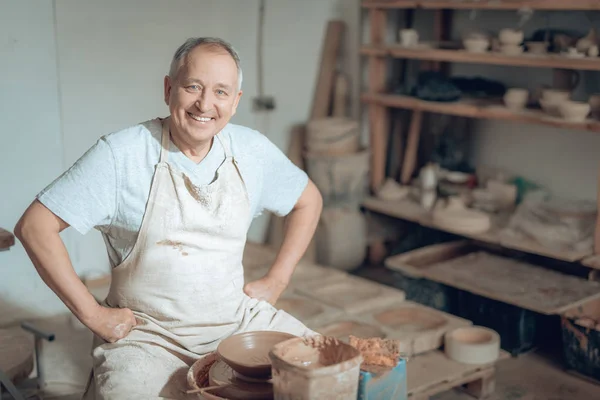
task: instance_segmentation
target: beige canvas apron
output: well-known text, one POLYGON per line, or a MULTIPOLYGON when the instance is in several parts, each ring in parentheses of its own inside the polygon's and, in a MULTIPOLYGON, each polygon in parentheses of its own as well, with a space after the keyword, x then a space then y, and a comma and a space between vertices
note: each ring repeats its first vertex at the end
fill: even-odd
POLYGON ((104 305, 111 307, 131 308, 139 323, 128 336, 112 344, 95 337, 92 375, 84 399, 152 399, 161 398, 184 399, 186 387, 185 374, 195 360, 215 350, 221 340, 235 333, 252 330, 279 330, 301 336, 314 333, 289 314, 277 310, 268 303, 249 298, 243 291, 244 281, 242 255, 251 218, 250 206, 244 182, 226 140, 216 135, 225 151, 224 161, 218 169, 215 179, 209 185, 195 186, 186 175, 176 170, 167 160, 169 144, 168 119, 163 124, 160 159, 155 172, 148 201, 137 240, 131 252, 121 264, 113 269, 111 289, 104 305))

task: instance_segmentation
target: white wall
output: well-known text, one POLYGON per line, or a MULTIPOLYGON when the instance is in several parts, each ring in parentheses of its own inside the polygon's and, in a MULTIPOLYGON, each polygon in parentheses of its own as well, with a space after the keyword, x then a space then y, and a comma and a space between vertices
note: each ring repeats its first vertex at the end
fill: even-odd
MULTIPOLYGON (((10 207, 0 210, 0 225, 11 229, 33 196, 79 157, 102 135, 153 117, 166 115, 168 111, 162 100, 162 83, 173 52, 187 37, 206 35, 219 36, 233 43, 240 54, 244 71, 244 96, 233 122, 259 129, 285 152, 291 126, 307 119, 315 85, 326 21, 333 18, 347 18, 354 33, 357 0, 267 0, 265 17, 264 72, 265 92, 275 96, 277 109, 267 115, 253 113, 250 100, 257 94, 257 35, 259 0, 138 0, 120 1, 42 0, 25 2, 0 0, 0 41, 6 36, 18 38, 18 44, 2 43, 0 48, 15 47, 17 58, 0 67, 10 69, 0 77, 0 85, 12 84, 7 107, 2 107, 0 114, 12 117, 10 126, 13 131, 25 120, 21 136, 10 136, 10 147, 0 147, 7 157, 0 159, 0 168, 22 165, 23 153, 43 166, 36 169, 27 164, 24 170, 16 169, 1 186, 10 207), (49 76, 42 82, 38 81, 40 73, 49 76), (31 113, 37 116, 42 112, 44 118, 31 118, 31 113)), ((61 306, 38 279, 21 246, 17 245, 6 255, 0 253, 0 262, 8 257, 16 275, 0 274, 0 298, 10 298, 41 315, 61 311, 61 306), (23 301, 21 289, 34 290, 34 294, 23 301)), ((96 274, 108 271, 106 252, 100 235, 94 231, 84 236, 70 231, 66 236, 74 265, 79 275, 96 274)), ((266 216, 255 221, 248 238, 261 241, 264 237, 268 220, 266 216)), ((356 40, 348 36, 347 45, 355 45, 356 40)))
MULTIPOLYGON (((0 227, 12 230, 18 219, 37 193, 59 174, 63 168, 59 108, 54 26, 52 4, 49 0, 44 2, 0 0, 0 120, 2 124, 0 132, 0 227)), ((62 305, 41 280, 30 262, 22 246, 16 245, 10 251, 0 252, 0 322, 11 319, 13 315, 32 315, 41 308, 56 309, 62 305)))

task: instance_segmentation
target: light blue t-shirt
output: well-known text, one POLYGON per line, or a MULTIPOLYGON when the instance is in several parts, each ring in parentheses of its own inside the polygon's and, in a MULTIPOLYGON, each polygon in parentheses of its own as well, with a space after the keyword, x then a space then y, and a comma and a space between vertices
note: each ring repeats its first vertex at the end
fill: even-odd
MULTIPOLYGON (((73 165, 38 195, 39 201, 80 233, 84 234, 94 227, 103 234, 111 263, 114 267, 121 263, 133 248, 143 217, 156 164, 159 160, 162 126, 157 118, 102 137, 73 165)), ((260 132, 239 125, 229 124, 220 133, 221 139, 230 144, 232 154, 237 162, 249 195, 251 214, 256 218, 264 209, 281 216, 287 215, 296 203, 308 182, 307 174, 290 161, 285 154, 260 132)), ((219 140, 214 140, 211 149, 205 158, 197 164, 187 157, 171 142, 168 157, 169 163, 188 176, 195 185, 209 184, 215 177, 216 171, 224 159, 224 150, 219 140)))

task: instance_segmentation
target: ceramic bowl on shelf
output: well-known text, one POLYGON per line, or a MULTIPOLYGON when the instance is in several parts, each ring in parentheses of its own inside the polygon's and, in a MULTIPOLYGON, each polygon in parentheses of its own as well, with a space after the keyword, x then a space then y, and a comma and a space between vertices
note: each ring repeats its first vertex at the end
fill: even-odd
POLYGON ((512 45, 516 46, 522 44, 524 37, 524 33, 520 30, 505 28, 500 31, 498 37, 500 41, 503 45, 512 45))
POLYGON ((571 92, 566 90, 556 89, 552 89, 551 88, 542 90, 541 97, 542 100, 553 103, 557 102, 570 100, 571 92))
POLYGON ((561 116, 566 120, 573 122, 580 122, 585 121, 590 112, 591 108, 590 104, 586 102, 572 101, 566 101, 559 104, 559 111, 561 116))
POLYGON ((510 109, 515 111, 522 110, 527 105, 529 98, 529 93, 527 89, 517 88, 512 88, 507 90, 503 98, 505 106, 510 109))
POLYGON ((555 117, 559 117, 561 116, 560 109, 560 105, 566 101, 558 100, 553 100, 543 99, 543 98, 539 100, 540 105, 544 112, 549 115, 555 117))
POLYGON ((523 53, 523 46, 516 45, 510 44, 502 44, 500 47, 500 52, 503 54, 511 56, 519 55, 523 53))
POLYGON ((465 49, 469 52, 482 53, 487 51, 490 45, 490 43, 488 39, 481 37, 480 38, 476 37, 471 37, 463 40, 463 45, 465 49))

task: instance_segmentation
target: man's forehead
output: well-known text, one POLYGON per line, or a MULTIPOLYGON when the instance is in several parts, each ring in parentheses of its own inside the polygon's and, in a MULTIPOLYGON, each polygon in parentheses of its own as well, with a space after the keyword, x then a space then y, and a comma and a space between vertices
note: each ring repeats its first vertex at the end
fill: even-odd
POLYGON ((232 56, 224 49, 216 47, 198 46, 203 48, 197 48, 193 50, 184 57, 178 71, 178 78, 184 80, 201 79, 199 69, 207 71, 219 75, 222 81, 227 78, 228 72, 231 72, 231 79, 235 81, 238 77, 238 72, 236 63, 232 56), (198 68, 210 63, 219 62, 219 66, 213 69, 198 68), (229 64, 230 71, 227 71, 223 64, 229 64))

